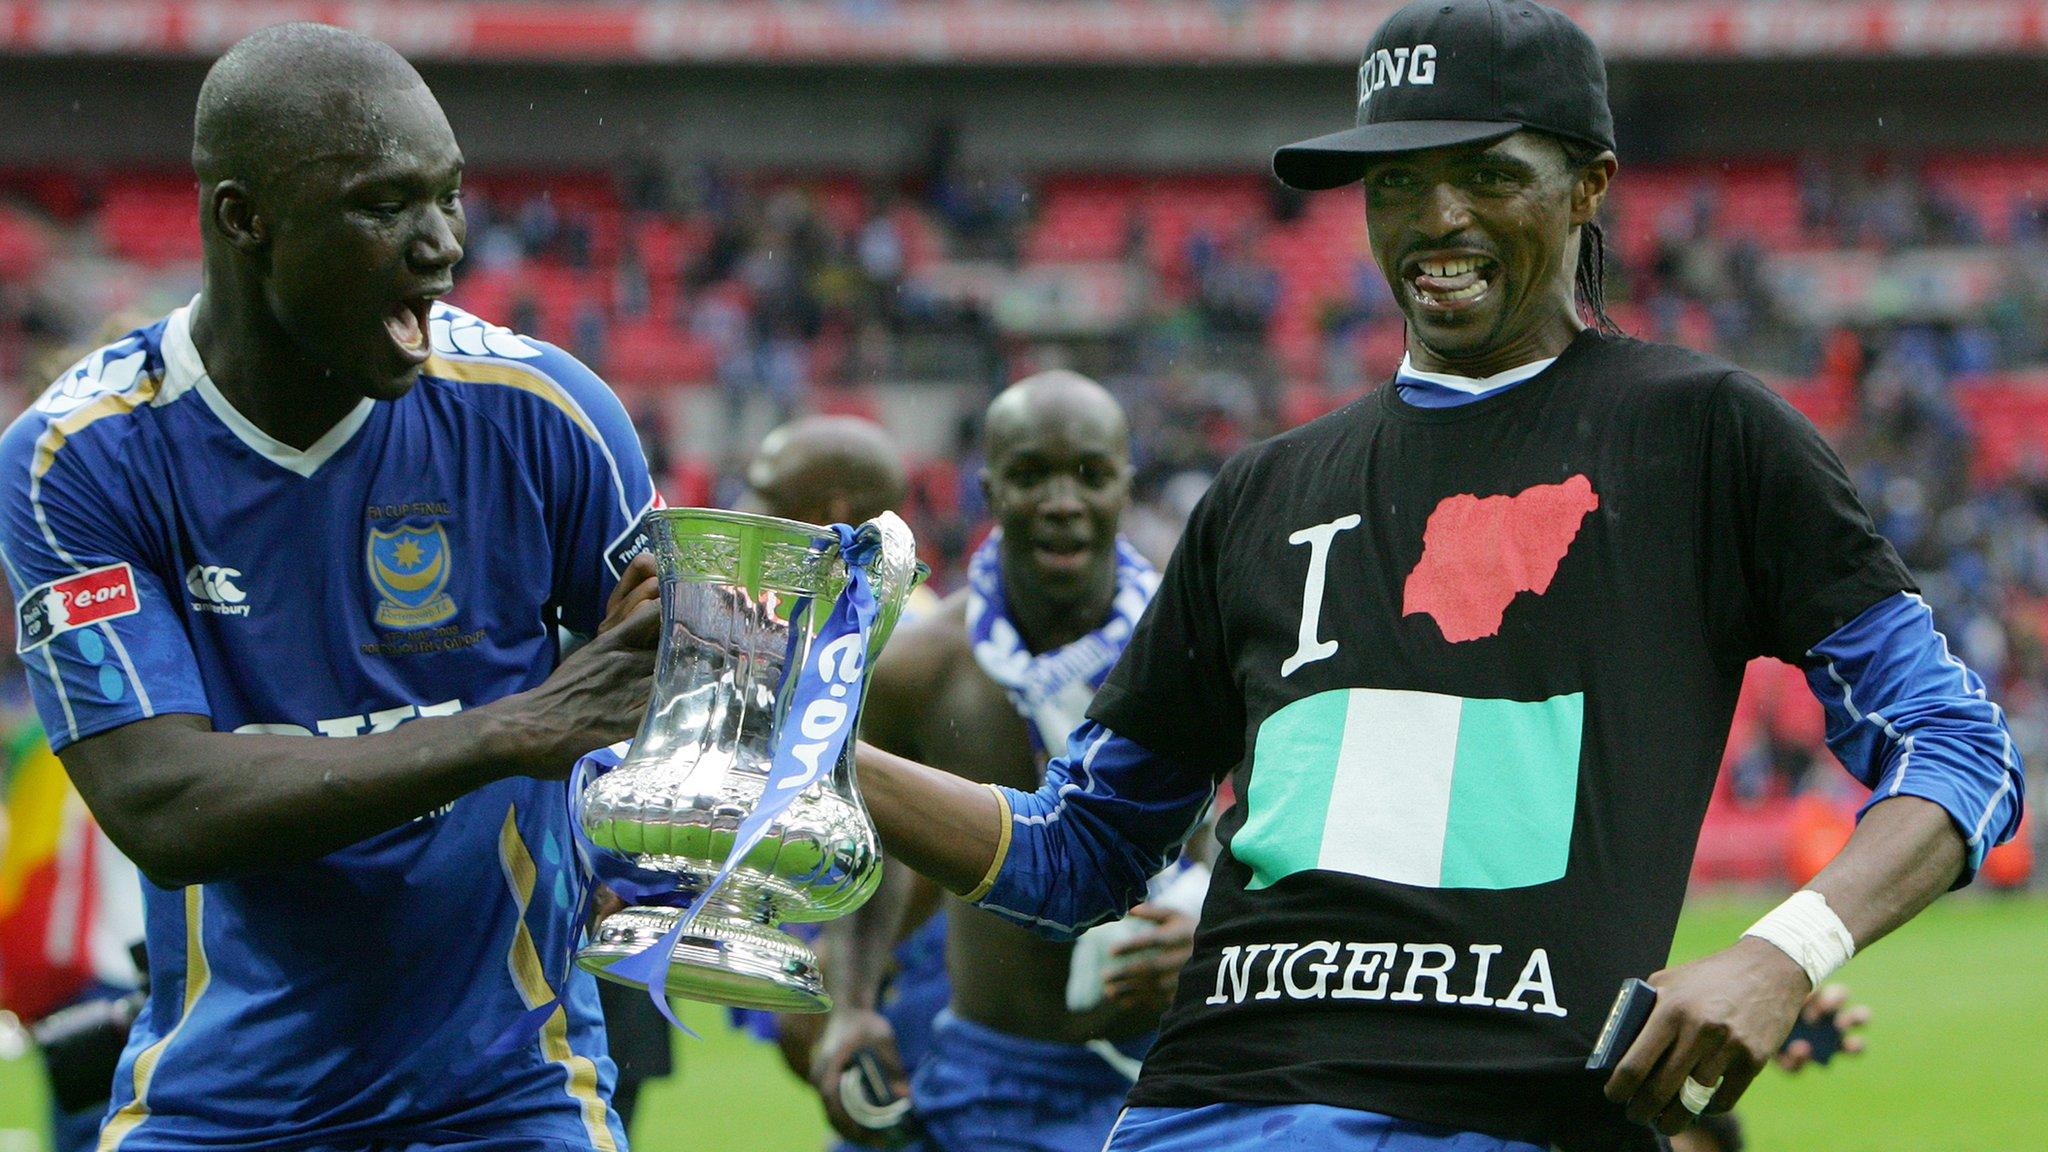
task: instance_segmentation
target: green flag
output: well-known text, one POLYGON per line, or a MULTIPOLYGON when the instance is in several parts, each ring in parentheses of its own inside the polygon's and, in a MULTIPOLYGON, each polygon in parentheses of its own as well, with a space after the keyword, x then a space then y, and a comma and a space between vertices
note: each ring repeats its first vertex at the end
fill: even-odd
POLYGON ((1509 889, 1559 880, 1567 869, 1575 805, 1584 708, 1583 692, 1533 702, 1464 698, 1432 693, 1361 688, 1323 692, 1291 703, 1266 719, 1257 736, 1245 824, 1232 840, 1231 852, 1254 871, 1249 888, 1264 888, 1300 871, 1323 869, 1423 887, 1509 889))

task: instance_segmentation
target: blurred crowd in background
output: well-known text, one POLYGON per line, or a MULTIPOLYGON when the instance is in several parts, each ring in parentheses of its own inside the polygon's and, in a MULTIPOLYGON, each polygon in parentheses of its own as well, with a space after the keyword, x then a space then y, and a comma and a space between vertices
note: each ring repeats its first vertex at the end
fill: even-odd
MULTIPOLYGON (((1098 376, 1124 400, 1135 424, 1137 479, 1129 535, 1161 559, 1214 469, 1246 443, 1339 406, 1389 374, 1401 355, 1401 321, 1365 244, 1362 200, 1353 189, 1304 198, 1256 174, 1011 173, 967 168, 946 125, 894 176, 804 176, 630 157, 611 172, 475 172, 465 188, 469 248, 453 301, 491 320, 563 345, 606 376, 633 410, 671 503, 729 503, 761 431, 804 410, 876 417, 905 442, 914 478, 910 516, 943 588, 953 586, 983 527, 974 414, 1000 386, 1031 371, 1063 365, 1098 376)), ((1908 558, 1959 656, 1989 680, 2031 765, 2048 765, 2048 183, 2048 156, 1974 157, 1966 178, 1940 157, 1625 167, 1605 218, 1609 310, 1629 334, 1709 349, 1761 374, 1832 435, 1884 531, 1908 558)), ((17 410, 116 314, 141 323, 198 290, 192 185, 180 174, 0 172, 0 380, 17 410)), ((1790 797, 1815 779, 1835 782, 1809 695, 1755 684, 1739 718, 1726 787, 1738 801, 1790 797)))

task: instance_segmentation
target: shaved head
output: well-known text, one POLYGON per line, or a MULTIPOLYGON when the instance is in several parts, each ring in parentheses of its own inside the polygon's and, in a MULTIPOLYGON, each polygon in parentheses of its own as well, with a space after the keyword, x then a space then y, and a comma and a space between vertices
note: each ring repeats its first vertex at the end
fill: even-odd
POLYGON ((1100 431, 1104 438, 1122 445, 1122 454, 1128 458, 1128 428, 1125 414, 1115 397, 1093 379, 1068 370, 1050 370, 1024 378, 1003 391, 991 402, 985 417, 987 456, 994 461, 1021 440, 1035 437, 1049 424, 1080 426, 1100 431))
POLYGON ((810 523, 844 522, 857 524, 902 504, 908 481, 896 446, 878 424, 852 416, 816 416, 800 418, 774 430, 764 439, 747 472, 747 481, 758 507, 769 514, 810 523))
POLYGON ((985 416, 986 463, 980 479, 992 513, 1002 531, 1001 553, 1006 577, 1017 594, 1012 603, 1027 615, 1043 609, 1035 629, 1039 641, 1063 634, 1065 626, 1078 624, 1084 632, 1100 623, 1115 592, 1115 537, 1130 494, 1130 430, 1120 405, 1108 391, 1088 377, 1058 369, 1029 376, 997 395, 985 416))
POLYGON ((193 330, 215 381, 241 379, 235 388, 268 391, 268 381, 296 381, 299 396, 278 398, 272 423, 298 439, 317 436, 362 398, 393 399, 411 388, 430 353, 428 331, 433 301, 448 291, 467 231, 459 199, 463 157, 443 111, 417 72, 393 48, 361 34, 321 24, 291 23, 268 27, 241 40, 216 61, 201 87, 195 122, 192 160, 199 179, 205 282, 193 330))
POLYGON ((426 94, 426 85, 415 69, 391 47, 361 34, 321 23, 286 23, 262 29, 238 42, 211 67, 201 88, 196 116, 192 163, 203 185, 236 179, 259 185, 297 166, 329 156, 376 155, 384 145, 383 105, 393 94, 426 94))

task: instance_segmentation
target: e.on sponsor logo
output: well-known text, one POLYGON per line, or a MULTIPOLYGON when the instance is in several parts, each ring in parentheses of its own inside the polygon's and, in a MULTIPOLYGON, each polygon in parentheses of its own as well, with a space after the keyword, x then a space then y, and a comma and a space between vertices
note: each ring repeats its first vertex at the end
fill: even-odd
POLYGON ((96 623, 138 613, 139 602, 131 566, 124 562, 93 569, 38 586, 26 593, 18 604, 18 651, 25 653, 66 632, 96 623))

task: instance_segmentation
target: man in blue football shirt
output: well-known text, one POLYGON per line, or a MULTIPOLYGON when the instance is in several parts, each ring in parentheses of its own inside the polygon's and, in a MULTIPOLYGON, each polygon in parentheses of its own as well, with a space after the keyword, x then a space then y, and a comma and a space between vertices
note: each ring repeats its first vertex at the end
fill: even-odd
POLYGON ((572 967, 574 858, 561 780, 580 753, 630 735, 647 700, 658 621, 635 526, 655 497, 626 413, 600 381, 566 354, 438 303, 462 254, 461 155, 439 106, 416 72, 386 45, 332 28, 299 24, 259 31, 220 58, 200 91, 194 147, 205 254, 205 289, 191 305, 92 354, 58 380, 0 440, 0 554, 19 607, 19 647, 53 744, 104 828, 143 871, 153 992, 122 1057, 100 1148, 127 1152, 196 1147, 620 1149, 594 981, 572 967), (563 660, 557 629, 597 637, 563 660))

